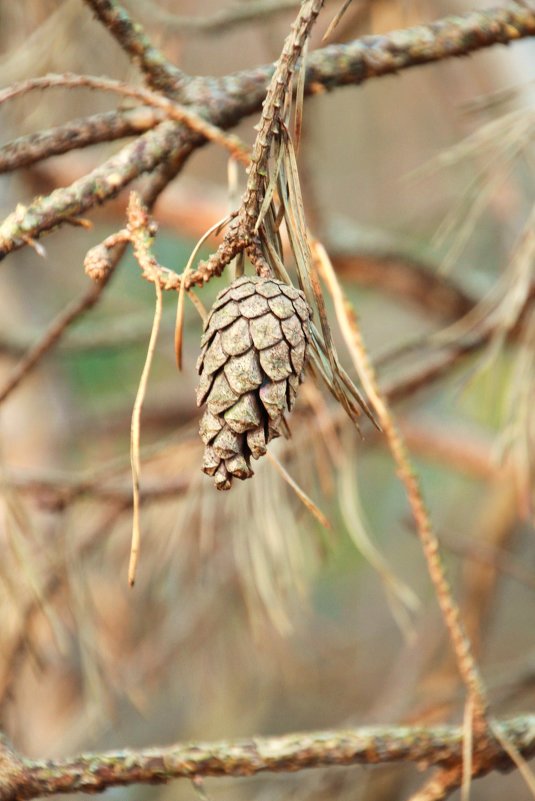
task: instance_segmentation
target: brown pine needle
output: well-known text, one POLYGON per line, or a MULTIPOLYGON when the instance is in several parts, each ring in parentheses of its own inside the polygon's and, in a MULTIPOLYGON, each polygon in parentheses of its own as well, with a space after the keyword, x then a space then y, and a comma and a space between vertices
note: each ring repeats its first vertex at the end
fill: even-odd
POLYGON ((461 621, 460 610, 453 596, 440 555, 439 543, 433 528, 421 491, 418 479, 413 470, 404 441, 398 429, 379 385, 365 348, 355 314, 343 292, 331 263, 325 250, 319 242, 315 242, 313 248, 317 263, 332 296, 339 325, 355 367, 368 397, 371 401, 388 442, 400 478, 405 488, 428 569, 456 659, 458 669, 473 705, 474 723, 481 726, 485 724, 488 705, 485 690, 471 646, 461 621))
POLYGON ((532 770, 523 756, 510 739, 501 731, 501 727, 498 721, 493 720, 490 724, 491 732, 501 745, 517 768, 524 780, 533 797, 535 798, 535 776, 532 770))
POLYGON ((345 0, 345 1, 330 23, 325 33, 322 38, 322 43, 324 43, 331 35, 339 23, 352 1, 353 0, 345 0))
POLYGON ((201 300, 198 296, 192 289, 188 289, 187 294, 192 304, 198 313, 204 324, 208 316, 208 312, 205 306, 201 300))
POLYGON ((301 60, 296 87, 294 126, 294 144, 296 153, 299 153, 302 131, 305 86, 306 72, 306 67, 308 51, 308 39, 303 47, 301 60))
POLYGON ((289 485, 293 490, 297 496, 308 510, 327 531, 332 531, 332 525, 328 519, 312 500, 290 475, 278 459, 269 451, 267 451, 267 456, 281 476, 289 485))
POLYGON ((140 418, 159 330, 162 314, 162 290, 156 274, 154 284, 156 293, 155 310, 152 328, 146 358, 134 404, 131 423, 131 442, 130 455, 132 474, 133 506, 132 531, 132 537, 130 557, 128 572, 128 582, 130 586, 134 586, 140 548, 140 495, 139 491, 140 469, 140 418))
POLYGON ((467 697, 464 710, 462 752, 462 772, 461 795, 461 801, 469 801, 470 795, 473 765, 473 713, 474 709, 472 699, 467 697))
MULTIPOLYGON (((200 249, 206 240, 215 232, 219 233, 222 229, 231 219, 231 215, 227 215, 209 228, 198 241, 191 254, 184 270, 182 274, 179 288, 174 340, 176 363, 178 370, 182 370, 182 356, 183 334, 184 312, 184 303, 186 288, 186 278, 191 271, 195 259, 200 249)), ((191 301, 195 304, 195 301, 191 301)))

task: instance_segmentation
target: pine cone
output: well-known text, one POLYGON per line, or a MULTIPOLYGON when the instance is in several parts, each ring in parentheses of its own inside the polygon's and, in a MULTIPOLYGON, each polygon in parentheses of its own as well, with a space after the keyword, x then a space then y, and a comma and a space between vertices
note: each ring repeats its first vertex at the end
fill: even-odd
POLYGON ((208 404, 200 423, 200 434, 205 446, 203 472, 214 477, 216 488, 223 490, 230 489, 233 477, 244 479, 251 477, 250 456, 256 459, 265 454, 267 442, 280 435, 285 426, 284 411, 293 409, 299 384, 302 380, 309 334, 310 310, 302 292, 278 280, 243 276, 219 293, 207 319, 201 343, 202 349, 197 365, 200 378, 197 394, 197 405, 208 404))

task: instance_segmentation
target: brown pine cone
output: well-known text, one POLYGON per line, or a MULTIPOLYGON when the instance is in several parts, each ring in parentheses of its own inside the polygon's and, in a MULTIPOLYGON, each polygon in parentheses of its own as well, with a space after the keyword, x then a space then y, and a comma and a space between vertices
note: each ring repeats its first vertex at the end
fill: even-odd
POLYGON ((216 488, 223 490, 230 489, 233 477, 244 479, 251 477, 250 457, 257 459, 266 453, 266 445, 272 439, 279 436, 285 424, 284 411, 294 406, 298 385, 302 381, 309 333, 310 310, 302 292, 276 279, 243 276, 219 293, 206 321, 201 343, 202 349, 197 365, 200 378, 197 394, 197 405, 208 404, 200 423, 200 434, 205 446, 203 472, 214 477, 216 488))

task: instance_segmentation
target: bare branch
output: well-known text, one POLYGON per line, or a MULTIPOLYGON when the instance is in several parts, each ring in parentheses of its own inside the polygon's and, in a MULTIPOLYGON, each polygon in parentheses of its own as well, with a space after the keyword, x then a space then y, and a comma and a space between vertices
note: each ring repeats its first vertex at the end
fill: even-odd
MULTIPOLYGON (((172 779, 215 776, 248 776, 263 772, 293 772, 309 768, 363 764, 385 764, 403 761, 428 766, 458 767, 462 758, 463 727, 446 726, 428 727, 377 727, 312 732, 228 742, 200 743, 142 750, 125 750, 82 755, 67 759, 42 761, 22 760, 5 745, 0 753, 0 801, 18 801, 56 794, 80 792, 97 793, 114 786, 168 782, 172 779)), ((510 770, 513 766, 509 757, 495 739, 485 737, 475 739, 474 748, 473 776, 481 776, 493 770, 510 770)), ((527 760, 535 754, 535 715, 526 715, 500 723, 500 731, 527 760)))
POLYGON ((133 180, 143 173, 152 171, 170 154, 180 141, 181 131, 173 121, 167 121, 139 137, 90 173, 76 181, 69 187, 57 189, 48 196, 36 199, 27 207, 19 205, 15 211, 4 220, 0 226, 0 259, 10 252, 23 246, 26 242, 25 237, 34 237, 113 197, 133 180))
POLYGON ((107 112, 77 119, 63 125, 36 133, 20 137, 0 147, 0 173, 10 172, 22 167, 26 167, 48 158, 99 143, 112 141, 141 134, 154 127, 167 116, 161 111, 153 108, 140 107, 132 109, 107 112))
MULTIPOLYGON (((516 2, 508 2, 502 7, 493 7, 486 10, 468 12, 462 15, 448 17, 433 23, 394 31, 389 34, 365 36, 348 43, 328 46, 308 54, 306 68, 306 90, 308 94, 350 85, 359 85, 370 79, 400 72, 405 69, 469 54, 498 44, 508 44, 522 38, 535 35, 535 9, 516 2)), ((255 102, 257 93, 274 71, 273 65, 268 65, 224 77, 216 81, 222 91, 235 99, 245 94, 251 102, 255 102)))
MULTIPOLYGON (((113 242, 106 252, 106 269, 102 269, 96 278, 97 282, 92 286, 77 300, 71 303, 54 319, 40 339, 25 354, 0 390, 0 403, 2 403, 49 351, 56 346, 71 325, 98 302, 126 248, 126 237, 119 235, 113 236, 113 242)), ((161 166, 156 170, 143 194, 144 200, 150 209, 162 191, 181 168, 186 154, 180 149, 172 155, 167 164, 161 166)))
POLYGON ((189 79, 182 71, 168 61, 164 55, 156 48, 152 44, 139 24, 132 21, 126 10, 114 0, 85 0, 86 4, 91 8, 101 23, 106 27, 122 48, 139 67, 145 75, 149 85, 166 93, 177 96, 189 79))
POLYGON ((217 252, 202 266, 206 271, 217 275, 236 255, 251 247, 256 253, 256 245, 253 241, 253 233, 266 189, 267 168, 273 139, 279 131, 287 99, 292 90, 292 78, 299 58, 325 0, 305 0, 285 41, 270 82, 264 103, 252 154, 247 184, 238 215, 225 237, 217 252))

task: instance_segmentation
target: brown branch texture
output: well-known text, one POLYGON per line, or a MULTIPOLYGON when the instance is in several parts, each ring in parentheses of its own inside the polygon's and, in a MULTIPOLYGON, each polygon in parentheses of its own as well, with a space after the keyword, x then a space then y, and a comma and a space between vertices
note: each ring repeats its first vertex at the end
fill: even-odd
MULTIPOLYGON (((124 750, 81 755, 68 759, 37 761, 21 758, 5 743, 0 746, 0 801, 18 801, 56 794, 79 792, 98 793, 111 787, 138 784, 166 783, 174 779, 217 776, 242 777, 264 772, 293 772, 309 768, 413 762, 421 767, 448 767, 461 764, 463 727, 442 726, 432 727, 377 727, 312 732, 228 742, 180 744, 166 748, 151 748, 143 750, 124 750)), ((513 767, 510 759, 495 739, 484 738, 475 742, 473 765, 473 776, 481 776, 493 770, 507 771, 513 767)), ((535 755, 535 716, 526 715, 500 723, 501 731, 526 759, 535 755)))

